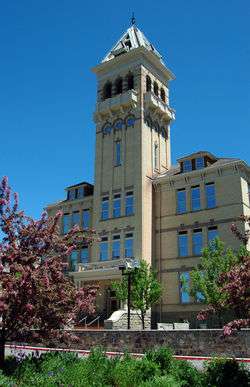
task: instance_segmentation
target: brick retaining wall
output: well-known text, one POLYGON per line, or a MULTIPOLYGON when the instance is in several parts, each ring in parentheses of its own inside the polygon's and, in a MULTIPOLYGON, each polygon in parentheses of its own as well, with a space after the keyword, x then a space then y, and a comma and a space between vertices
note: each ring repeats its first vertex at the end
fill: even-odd
MULTIPOLYGON (((70 344, 70 348, 82 349, 87 350, 97 346, 101 346, 108 351, 127 351, 137 353, 142 353, 149 349, 159 346, 169 346, 173 351, 175 355, 198 356, 211 356, 216 355, 234 357, 250 358, 250 329, 243 330, 229 337, 224 338, 221 330, 213 329, 215 330, 198 330, 176 331, 160 331, 155 330, 147 331, 113 331, 109 330, 81 331, 81 332, 73 330, 72 333, 80 338, 79 342, 70 344)), ((50 345, 63 347, 67 347, 53 341, 50 345)))

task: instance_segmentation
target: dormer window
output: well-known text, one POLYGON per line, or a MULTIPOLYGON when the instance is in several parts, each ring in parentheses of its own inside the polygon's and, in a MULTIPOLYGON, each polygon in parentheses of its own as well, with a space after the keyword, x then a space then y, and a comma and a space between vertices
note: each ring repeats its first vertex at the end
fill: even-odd
POLYGON ((183 163, 183 172, 187 172, 192 171, 192 164, 191 160, 184 160, 183 163))
POLYGON ((205 167, 204 157, 199 157, 195 159, 195 169, 201 169, 205 167))

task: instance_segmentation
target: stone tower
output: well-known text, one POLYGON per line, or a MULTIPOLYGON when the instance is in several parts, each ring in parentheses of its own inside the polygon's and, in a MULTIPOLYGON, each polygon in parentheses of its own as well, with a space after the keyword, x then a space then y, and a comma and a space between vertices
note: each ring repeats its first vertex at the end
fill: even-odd
MULTIPOLYGON (((132 256, 138 259, 142 258, 150 262, 152 258, 152 177, 166 172, 170 166, 170 123, 174 118, 174 112, 169 106, 169 81, 174 79, 174 75, 166 67, 160 54, 136 26, 132 25, 123 35, 99 65, 92 69, 97 77, 97 102, 94 117, 96 125, 96 142, 95 181, 93 211, 93 226, 100 235, 108 250, 108 256, 112 256, 112 243, 119 238, 120 258, 132 256), (125 242, 130 239, 130 243, 125 242)), ((93 260, 99 260, 98 245, 93 250, 93 260)))

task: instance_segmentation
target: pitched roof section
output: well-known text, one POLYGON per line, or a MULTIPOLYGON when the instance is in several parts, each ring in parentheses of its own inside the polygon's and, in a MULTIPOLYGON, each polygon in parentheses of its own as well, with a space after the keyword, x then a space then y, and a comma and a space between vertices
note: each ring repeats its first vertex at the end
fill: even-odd
POLYGON ((144 47, 155 54, 161 62, 163 65, 164 63, 162 57, 158 51, 155 48, 148 40, 145 36, 142 31, 141 31, 134 25, 127 29, 127 30, 121 37, 117 42, 115 45, 108 53, 102 61, 102 63, 110 60, 116 57, 132 50, 139 47, 144 47))

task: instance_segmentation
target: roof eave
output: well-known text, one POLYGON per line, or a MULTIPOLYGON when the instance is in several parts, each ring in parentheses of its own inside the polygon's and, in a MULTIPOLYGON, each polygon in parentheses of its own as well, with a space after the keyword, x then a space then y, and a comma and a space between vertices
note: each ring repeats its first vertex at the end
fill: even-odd
POLYGON ((144 57, 151 63, 157 67, 164 75, 168 80, 173 80, 175 79, 175 75, 164 65, 162 63, 159 58, 155 54, 144 47, 138 47, 128 52, 114 58, 106 62, 103 62, 92 68, 91 69, 92 72, 98 75, 99 74, 106 72, 114 67, 119 63, 119 64, 125 62, 126 62, 131 59, 135 59, 136 57, 140 57, 140 55, 144 57))

